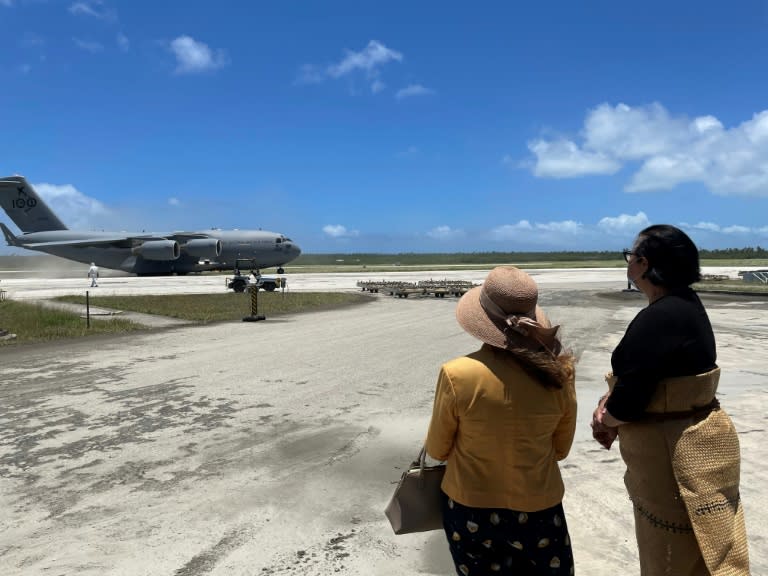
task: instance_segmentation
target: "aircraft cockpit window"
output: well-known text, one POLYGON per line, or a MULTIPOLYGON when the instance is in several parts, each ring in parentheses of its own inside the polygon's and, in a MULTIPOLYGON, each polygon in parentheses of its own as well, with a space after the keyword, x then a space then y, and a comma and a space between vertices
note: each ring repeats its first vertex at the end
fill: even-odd
POLYGON ((282 242, 281 238, 277 237, 279 238, 276 238, 276 244, 280 244, 282 242))

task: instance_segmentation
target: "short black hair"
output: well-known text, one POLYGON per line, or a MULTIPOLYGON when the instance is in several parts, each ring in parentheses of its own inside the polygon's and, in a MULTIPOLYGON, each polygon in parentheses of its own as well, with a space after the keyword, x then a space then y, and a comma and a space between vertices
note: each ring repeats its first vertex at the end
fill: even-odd
POLYGON ((652 284, 674 289, 687 287, 701 280, 701 275, 698 250, 696 246, 687 234, 674 225, 651 225, 639 233, 637 245, 634 249, 636 255, 646 258, 648 262, 648 269, 645 276, 652 284))

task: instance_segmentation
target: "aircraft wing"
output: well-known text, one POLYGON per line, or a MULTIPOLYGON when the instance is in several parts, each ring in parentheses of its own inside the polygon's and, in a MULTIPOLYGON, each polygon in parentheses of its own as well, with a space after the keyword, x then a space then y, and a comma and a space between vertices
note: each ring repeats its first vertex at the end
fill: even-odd
POLYGON ((206 233, 198 232, 174 231, 163 238, 167 239, 171 239, 179 241, 184 241, 192 239, 204 239, 209 238, 212 236, 206 233))
POLYGON ((101 246, 107 244, 117 244, 121 243, 140 244, 149 241, 166 240, 174 236, 169 236, 149 235, 145 236, 141 235, 135 236, 104 236, 74 240, 66 240, 43 242, 24 242, 23 236, 15 238, 24 245, 37 248, 61 246, 79 246, 83 247, 92 246, 101 246))
MULTIPOLYGON (((95 246, 120 242, 124 242, 129 239, 123 236, 124 237, 117 237, 93 239, 72 240, 44 242, 30 242, 24 243, 25 246, 44 247, 67 246, 95 246)), ((23 241, 23 236, 21 240, 23 241)))

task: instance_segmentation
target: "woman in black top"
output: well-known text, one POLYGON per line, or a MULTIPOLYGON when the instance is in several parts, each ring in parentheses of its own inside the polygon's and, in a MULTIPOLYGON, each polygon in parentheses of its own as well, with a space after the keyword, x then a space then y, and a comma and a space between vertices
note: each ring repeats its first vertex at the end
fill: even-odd
POLYGON ((717 368, 715 339, 707 314, 698 296, 691 288, 687 286, 672 290, 649 303, 648 307, 640 311, 628 327, 623 338, 613 352, 611 361, 613 374, 619 379, 606 406, 608 412, 618 420, 635 421, 641 418, 655 390, 655 383, 664 378, 704 373, 717 368))
POLYGON ((673 573, 677 576, 749 576, 747 545, 739 491, 739 448, 736 430, 715 397, 720 371, 716 363, 716 341, 706 311, 691 285, 701 279, 698 252, 690 238, 677 227, 656 224, 639 233, 632 249, 624 251, 628 278, 648 299, 648 304, 632 321, 611 357, 612 373, 607 376, 610 392, 601 398, 592 420, 593 437, 608 450, 617 436, 627 469, 624 480, 633 504, 642 576, 673 573))

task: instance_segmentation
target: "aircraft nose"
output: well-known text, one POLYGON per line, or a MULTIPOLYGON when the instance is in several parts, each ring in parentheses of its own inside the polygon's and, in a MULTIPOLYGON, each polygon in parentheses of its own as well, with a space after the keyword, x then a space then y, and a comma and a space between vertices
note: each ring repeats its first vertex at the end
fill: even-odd
POLYGON ((298 257, 301 253, 302 252, 300 248, 296 243, 292 243, 291 248, 292 253, 297 257, 298 257))

